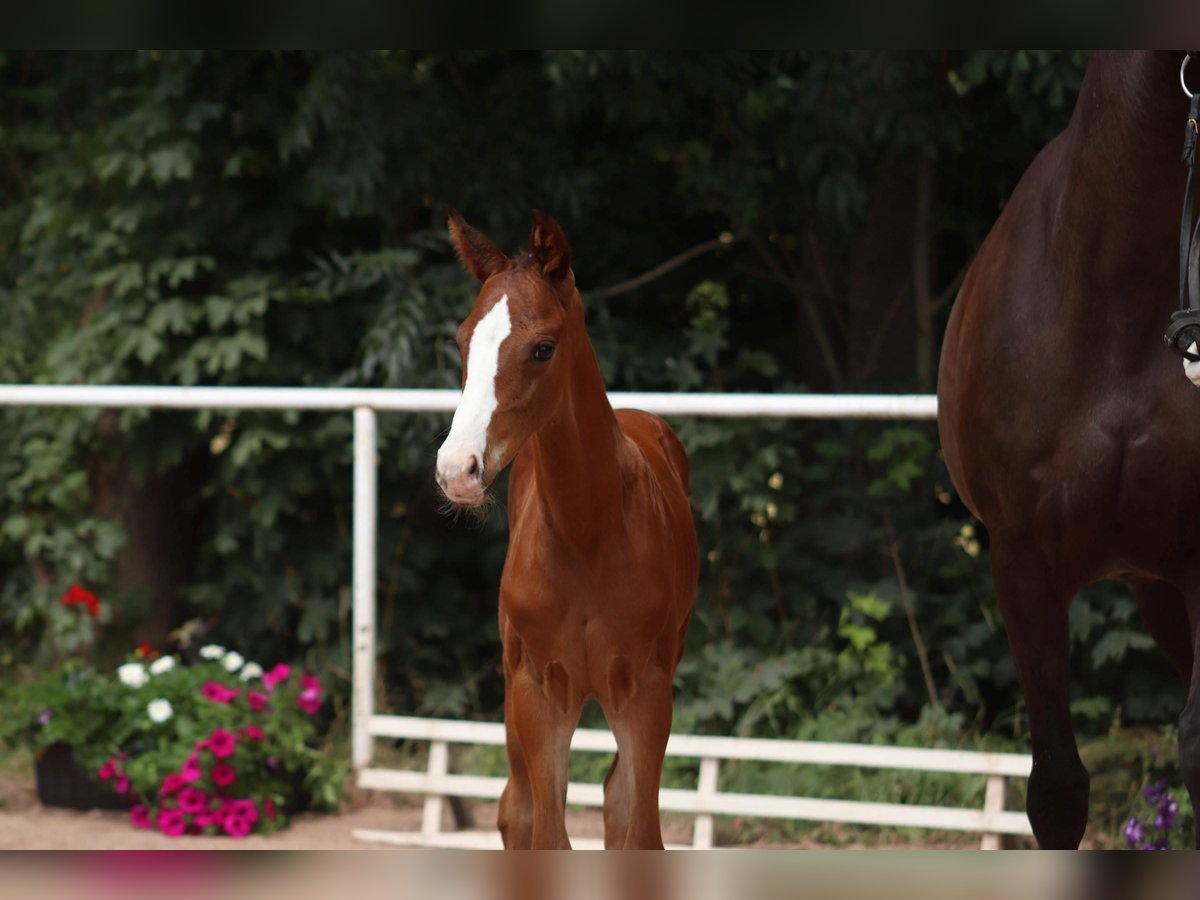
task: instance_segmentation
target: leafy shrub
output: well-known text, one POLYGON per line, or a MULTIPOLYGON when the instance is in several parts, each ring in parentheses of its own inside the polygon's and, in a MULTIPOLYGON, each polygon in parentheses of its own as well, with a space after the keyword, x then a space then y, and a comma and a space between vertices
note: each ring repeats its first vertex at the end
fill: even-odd
POLYGON ((141 651, 112 672, 100 672, 72 662, 27 684, 6 686, 3 698, 8 715, 0 726, 0 739, 29 744, 36 752, 58 743, 69 744, 82 767, 132 801, 131 821, 138 827, 156 827, 165 834, 223 833, 239 838, 252 831, 270 832, 286 825, 288 813, 301 800, 323 810, 337 806, 345 766, 317 750, 315 718, 322 704, 323 688, 314 676, 295 673, 284 663, 268 670, 216 645, 205 645, 194 665, 183 665, 175 655, 159 656, 141 651))

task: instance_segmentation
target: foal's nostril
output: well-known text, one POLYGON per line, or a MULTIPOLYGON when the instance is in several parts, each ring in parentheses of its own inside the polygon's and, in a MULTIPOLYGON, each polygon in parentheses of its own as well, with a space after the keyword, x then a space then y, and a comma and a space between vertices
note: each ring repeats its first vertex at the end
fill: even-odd
POLYGON ((467 469, 467 474, 473 476, 477 474, 479 470, 478 460, 476 456, 471 455, 467 469))

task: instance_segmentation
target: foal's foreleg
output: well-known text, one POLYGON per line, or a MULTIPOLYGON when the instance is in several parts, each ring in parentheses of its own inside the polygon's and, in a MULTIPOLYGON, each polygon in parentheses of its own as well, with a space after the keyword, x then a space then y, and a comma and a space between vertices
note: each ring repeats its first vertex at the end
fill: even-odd
POLYGON ((505 849, 530 849, 532 845, 533 803, 529 774, 521 744, 517 738, 511 699, 511 673, 505 672, 505 707, 506 747, 509 764, 509 777, 499 801, 498 818, 497 823, 505 849))
POLYGON ((570 742, 578 720, 582 705, 570 689, 570 683, 561 664, 551 662, 537 679, 525 668, 518 669, 510 683, 506 706, 509 717, 505 724, 511 737, 517 742, 526 767, 531 797, 532 824, 530 845, 531 849, 570 849, 565 824, 565 808, 570 742))
POLYGON ((652 662, 636 677, 634 694, 623 704, 609 702, 605 710, 618 744, 618 761, 611 775, 614 785, 606 784, 606 847, 629 849, 663 849, 659 811, 659 793, 664 757, 672 719, 672 692, 671 673, 652 662), (626 828, 622 841, 617 830, 622 824, 626 828))

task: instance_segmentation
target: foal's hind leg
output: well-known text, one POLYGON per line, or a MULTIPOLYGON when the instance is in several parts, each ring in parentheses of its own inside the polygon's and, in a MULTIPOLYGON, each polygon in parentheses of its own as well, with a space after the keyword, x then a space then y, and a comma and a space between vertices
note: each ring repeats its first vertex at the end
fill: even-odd
POLYGON ((1079 757, 1070 717, 1070 672, 1068 610, 1075 588, 1057 584, 1039 549, 1023 541, 1015 545, 993 533, 991 554, 994 582, 1030 724, 1032 743, 1033 767, 1028 784, 1027 811, 1037 842, 1042 849, 1077 849, 1088 821, 1089 776, 1079 757))

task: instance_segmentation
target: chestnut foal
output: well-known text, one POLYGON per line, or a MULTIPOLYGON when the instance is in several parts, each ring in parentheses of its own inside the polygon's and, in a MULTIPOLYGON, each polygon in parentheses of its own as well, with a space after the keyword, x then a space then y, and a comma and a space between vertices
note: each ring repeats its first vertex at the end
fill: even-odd
POLYGON ((698 579, 697 541, 687 491, 688 463, 680 441, 662 419, 638 410, 612 410, 585 326, 583 304, 574 282, 568 242, 558 223, 536 212, 528 251, 510 259, 452 210, 448 228, 461 261, 483 285, 471 312, 456 333, 463 361, 463 395, 437 459, 437 482, 451 503, 466 507, 482 505, 498 474, 512 461, 508 507, 510 539, 498 597, 505 683, 505 718, 510 777, 500 800, 498 823, 506 849, 570 848, 564 820, 570 742, 586 699, 596 696, 614 733, 619 751, 604 782, 605 845, 609 848, 662 848, 658 801, 662 765, 672 718, 672 677, 682 653, 698 579))

